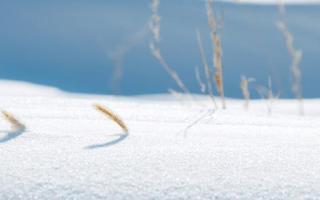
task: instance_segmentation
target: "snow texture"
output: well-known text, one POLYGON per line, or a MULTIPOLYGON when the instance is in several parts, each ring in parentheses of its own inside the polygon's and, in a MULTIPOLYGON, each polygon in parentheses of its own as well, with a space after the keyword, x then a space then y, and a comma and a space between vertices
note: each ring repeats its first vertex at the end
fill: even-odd
POLYGON ((296 101, 290 100, 280 100, 275 102, 272 115, 268 117, 266 103, 262 100, 252 101, 249 112, 243 109, 243 101, 227 99, 228 109, 218 111, 205 117, 211 103, 206 97, 197 96, 199 103, 191 103, 169 95, 142 96, 128 97, 100 96, 65 93, 56 89, 24 83, 5 81, 0 81, 0 100, 2 108, 15 114, 26 126, 26 130, 18 134, 12 134, 9 123, 0 119, 0 199, 177 199, 320 199, 320 100, 305 100, 306 116, 298 116, 296 101), (129 126, 130 136, 123 135, 122 130, 91 106, 95 102, 107 106, 120 115, 129 126), (186 132, 182 131, 202 115, 203 119, 186 132))

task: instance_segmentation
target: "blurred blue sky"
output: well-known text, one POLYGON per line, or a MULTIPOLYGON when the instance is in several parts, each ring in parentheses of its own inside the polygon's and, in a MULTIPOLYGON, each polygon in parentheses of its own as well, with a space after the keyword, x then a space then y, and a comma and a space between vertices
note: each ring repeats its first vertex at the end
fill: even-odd
MULTIPOLYGON (((77 92, 109 94, 113 93, 126 95, 167 92, 168 88, 177 89, 175 84, 149 52, 148 45, 150 38, 146 26, 150 14, 150 1, 146 0, 133 1, 127 0, 70 0, 66 1, 60 0, 53 1, 37 0, 0 0, 0 78, 26 81, 55 86, 68 91, 77 92), (122 80, 111 85, 115 65, 123 66, 122 80)), ((275 25, 277 18, 277 10, 275 6, 242 5, 227 3, 216 3, 216 12, 224 12, 223 57, 226 95, 232 97, 242 97, 239 87, 240 75, 256 77, 258 83, 266 84, 269 74, 274 82, 274 89, 281 92, 281 97, 292 97, 290 90, 290 59, 281 35, 275 25)), ((204 2, 200 0, 162 0, 159 11, 162 18, 161 47, 165 58, 179 72, 189 88, 194 92, 200 92, 194 74, 194 66, 202 66, 196 40, 195 29, 198 28, 202 34, 208 58, 210 58, 211 47, 204 2)), ((320 97, 320 92, 317 88, 319 83, 320 61, 320 6, 313 5, 305 6, 288 6, 286 18, 291 31, 295 36, 295 45, 303 50, 304 56, 302 61, 304 93, 306 97, 320 97)))

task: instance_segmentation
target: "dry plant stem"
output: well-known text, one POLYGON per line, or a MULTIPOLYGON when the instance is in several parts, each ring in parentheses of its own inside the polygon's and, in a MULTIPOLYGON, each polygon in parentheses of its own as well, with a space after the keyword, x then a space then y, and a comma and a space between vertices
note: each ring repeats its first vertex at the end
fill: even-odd
POLYGON ((272 82, 271 77, 268 77, 268 87, 263 86, 259 85, 255 85, 255 88, 261 97, 262 98, 266 100, 266 102, 268 113, 270 116, 272 113, 272 107, 275 99, 279 98, 279 94, 275 96, 272 90, 272 82))
POLYGON ((205 93, 206 91, 206 85, 202 80, 200 74, 199 68, 196 66, 195 69, 195 74, 197 81, 198 82, 201 93, 205 93))
POLYGON ((272 106, 274 99, 274 97, 272 89, 272 81, 270 76, 269 75, 268 82, 268 97, 269 103, 268 110, 268 114, 271 115, 272 111, 272 106))
POLYGON ((154 40, 159 43, 160 41, 160 22, 161 18, 158 13, 159 6, 160 2, 160 0, 152 0, 151 9, 152 13, 151 20, 149 26, 150 24, 150 29, 152 33, 153 37, 154 40))
POLYGON ((162 55, 159 48, 154 45, 154 43, 150 43, 150 48, 153 55, 159 62, 164 68, 166 71, 170 76, 176 83, 183 92, 187 94, 190 94, 190 92, 183 82, 180 78, 177 72, 166 62, 162 56, 162 55))
POLYGON ((249 80, 244 76, 242 76, 241 79, 240 86, 243 96, 245 100, 244 107, 247 111, 249 107, 250 95, 249 88, 248 90, 249 80))
POLYGON ((212 0, 208 0, 207 3, 207 11, 208 23, 211 30, 211 38, 213 46, 213 62, 215 70, 214 78, 216 82, 217 88, 222 101, 222 108, 225 109, 226 107, 224 91, 223 80, 222 58, 222 52, 221 41, 220 37, 218 33, 218 25, 216 19, 214 15, 212 6, 213 2, 212 0))
POLYGON ((128 129, 126 125, 122 119, 117 115, 109 109, 103 106, 98 104, 94 104, 95 109, 96 109, 101 112, 109 118, 114 122, 120 126, 127 135, 128 133, 128 129))
POLYGON ((290 70, 291 70, 292 78, 292 91, 294 94, 299 103, 299 111, 300 115, 304 115, 303 95, 302 94, 302 78, 300 64, 302 57, 303 54, 301 50, 295 48, 294 45, 294 38, 291 32, 289 31, 288 26, 284 19, 283 20, 285 13, 285 8, 281 1, 278 2, 279 14, 281 18, 277 23, 277 26, 280 31, 283 35, 289 54, 292 60, 290 70))
POLYGON ((123 77, 124 71, 123 61, 125 56, 130 50, 144 39, 149 32, 148 29, 148 24, 146 24, 143 28, 136 33, 132 35, 123 43, 116 47, 115 51, 110 53, 109 54, 109 58, 110 57, 113 63, 113 70, 112 79, 110 83, 109 83, 114 93, 118 93, 119 92, 121 88, 120 87, 121 81, 123 77))
POLYGON ((211 73, 207 60, 203 46, 202 39, 199 31, 197 30, 196 29, 197 41, 198 45, 201 57, 201 58, 203 65, 204 68, 207 85, 208 90, 209 94, 210 97, 214 104, 215 108, 216 110, 217 108, 217 104, 214 97, 213 88, 213 82, 211 76, 212 73, 211 73))
POLYGON ((150 43, 150 49, 152 54, 160 63, 164 68, 166 71, 184 93, 190 94, 190 92, 181 79, 176 71, 167 63, 163 57, 159 46, 160 40, 160 21, 161 19, 158 13, 159 3, 160 5, 160 0, 152 0, 151 8, 152 12, 152 14, 149 26, 153 37, 153 41, 151 42, 150 43))
POLYGON ((210 116, 214 114, 215 110, 211 109, 207 110, 204 114, 197 118, 192 122, 183 130, 183 131, 185 137, 189 129, 191 129, 193 127, 205 118, 205 117, 210 116))
POLYGON ((222 55, 222 51, 220 39, 218 35, 217 34, 213 34, 212 36, 215 44, 214 55, 214 63, 216 71, 215 74, 215 80, 217 85, 218 91, 222 100, 222 108, 225 109, 226 107, 224 91, 223 82, 223 78, 222 63, 221 59, 222 55))
POLYGON ((21 129, 25 128, 25 125, 23 124, 14 117, 13 114, 10 113, 6 111, 2 110, 1 112, 4 118, 5 119, 10 123, 13 129, 21 129))

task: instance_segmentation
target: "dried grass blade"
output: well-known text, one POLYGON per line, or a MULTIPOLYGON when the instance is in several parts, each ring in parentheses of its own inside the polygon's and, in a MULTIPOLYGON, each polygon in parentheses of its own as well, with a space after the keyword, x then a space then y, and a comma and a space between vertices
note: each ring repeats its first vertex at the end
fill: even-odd
POLYGON ((128 133, 128 129, 125 123, 124 122, 119 116, 109 109, 103 106, 98 104, 94 104, 95 109, 101 112, 109 118, 114 122, 120 126, 125 132, 126 133, 128 133))
POLYGON ((11 125, 13 129, 20 129, 25 128, 25 125, 15 118, 14 115, 6 111, 2 110, 1 111, 1 112, 5 120, 7 120, 11 125))

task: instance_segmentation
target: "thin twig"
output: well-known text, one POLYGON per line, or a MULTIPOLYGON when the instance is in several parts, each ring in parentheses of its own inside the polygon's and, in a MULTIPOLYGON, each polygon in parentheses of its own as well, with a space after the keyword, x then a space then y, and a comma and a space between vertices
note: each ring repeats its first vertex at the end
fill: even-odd
POLYGON ((199 69, 196 65, 195 70, 195 74, 197 81, 198 82, 201 93, 206 93, 206 85, 202 80, 199 69))
POLYGON ((151 33, 152 33, 152 40, 149 45, 152 55, 158 60, 165 70, 169 75, 176 83, 179 87, 184 93, 190 94, 190 92, 188 88, 187 88, 178 74, 166 61, 163 57, 160 48, 160 24, 161 18, 158 13, 159 6, 160 4, 160 0, 152 0, 151 8, 152 14, 149 25, 151 33))
POLYGON ((198 45, 201 57, 201 58, 203 65, 204 68, 207 85, 208 90, 209 94, 210 97, 214 104, 215 108, 216 110, 217 108, 217 104, 214 97, 213 88, 213 82, 211 76, 212 73, 209 67, 205 53, 203 46, 203 45, 200 33, 198 30, 196 30, 197 40, 198 45))
POLYGON ((298 49, 295 48, 294 43, 294 39, 293 35, 289 30, 288 26, 285 20, 284 19, 285 12, 285 8, 281 0, 279 0, 278 5, 278 10, 280 18, 276 25, 282 34, 284 38, 286 45, 287 48, 292 61, 291 64, 290 71, 291 69, 292 79, 292 91, 294 94, 299 103, 299 111, 300 115, 304 115, 303 93, 302 88, 302 74, 300 64, 303 54, 302 50, 298 49))
POLYGON ((248 78, 245 76, 241 76, 241 78, 240 87, 245 101, 244 106, 247 111, 249 108, 250 94, 249 87, 249 83, 255 80, 252 78, 248 78))
POLYGON ((223 80, 222 56, 222 49, 220 35, 218 34, 218 30, 222 28, 219 25, 223 23, 218 23, 215 17, 212 6, 213 2, 212 0, 207 0, 207 11, 208 23, 209 27, 211 30, 211 39, 213 46, 213 55, 212 57, 215 70, 214 79, 215 79, 217 88, 222 101, 222 108, 225 109, 226 107, 224 91, 223 80))
POLYGON ((193 121, 185 128, 182 131, 184 134, 185 137, 189 129, 191 129, 193 127, 206 117, 209 116, 213 115, 215 111, 216 110, 210 109, 208 110, 204 113, 204 114, 197 118, 193 121))

